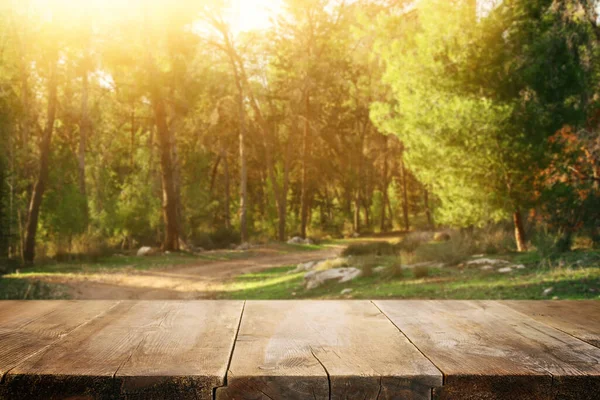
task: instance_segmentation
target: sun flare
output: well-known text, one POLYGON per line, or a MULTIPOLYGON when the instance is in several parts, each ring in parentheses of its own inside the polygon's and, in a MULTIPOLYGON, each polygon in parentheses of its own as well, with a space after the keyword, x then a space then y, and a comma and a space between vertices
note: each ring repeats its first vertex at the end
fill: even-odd
MULTIPOLYGON (((19 6, 28 5, 28 10, 42 14, 47 19, 59 17, 71 18, 81 16, 87 16, 93 19, 98 19, 110 17, 141 16, 151 7, 158 7, 175 10, 184 7, 189 0, 181 0, 173 2, 162 0, 135 0, 131 1, 113 0, 88 0, 84 1, 62 0, 30 0, 29 3, 20 3, 19 6)), ((230 0, 223 5, 224 16, 233 31, 237 33, 245 31, 268 29, 271 25, 272 19, 281 9, 282 0, 230 0)))

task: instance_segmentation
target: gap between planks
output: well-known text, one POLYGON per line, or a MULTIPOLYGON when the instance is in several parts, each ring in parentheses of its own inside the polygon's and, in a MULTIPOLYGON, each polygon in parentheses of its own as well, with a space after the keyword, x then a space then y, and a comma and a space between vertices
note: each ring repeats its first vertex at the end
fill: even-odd
POLYGON ((229 374, 229 370, 233 356, 238 337, 245 308, 247 301, 248 300, 244 300, 242 306, 238 322, 233 341, 233 344, 229 356, 225 372, 223 384, 224 385, 215 387, 212 390, 212 400, 216 400, 216 394, 217 390, 221 387, 227 387, 227 379, 229 374))

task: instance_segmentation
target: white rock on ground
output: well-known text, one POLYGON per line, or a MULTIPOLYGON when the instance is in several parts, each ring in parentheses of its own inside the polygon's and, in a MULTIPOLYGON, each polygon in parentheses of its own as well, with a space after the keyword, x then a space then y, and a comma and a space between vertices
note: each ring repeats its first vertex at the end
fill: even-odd
POLYGON ((514 270, 510 267, 505 267, 498 269, 498 272, 501 273, 509 273, 513 271, 514 270))
POLYGON ((521 264, 517 265, 515 265, 514 268, 519 269, 524 269, 526 268, 525 265, 521 264))
POLYGON ((360 276, 362 272, 360 269, 354 268, 335 268, 321 271, 309 271, 304 277, 306 289, 310 290, 318 287, 328 281, 334 280, 343 283, 354 279, 360 276))
POLYGON ((320 263, 320 261, 308 261, 310 262, 301 263, 297 265, 295 269, 288 272, 290 274, 295 273, 308 271, 313 269, 316 265, 320 263))
POLYGON ((386 267, 382 266, 377 266, 379 267, 375 267, 373 270, 374 273, 383 273, 381 272, 385 271, 386 267))
POLYGON ((247 242, 241 244, 236 247, 236 250, 240 250, 242 251, 249 250, 252 246, 247 242))
POLYGON ((295 236, 287 241, 287 244, 301 244, 310 245, 314 244, 314 241, 312 239, 308 238, 304 239, 298 236, 295 236))
POLYGON ((489 271, 494 269, 494 267, 490 265, 484 265, 486 266, 482 266, 480 269, 484 271, 489 271))
POLYGON ((544 289, 543 294, 545 296, 547 296, 552 293, 553 289, 553 287, 549 287, 549 288, 544 289))
POLYGON ((483 264, 487 265, 510 264, 508 261, 499 259, 480 258, 478 259, 469 261, 465 264, 470 265, 483 265, 483 264))
POLYGON ((152 248, 147 246, 142 246, 137 252, 137 256, 144 256, 148 255, 152 252, 152 248))
POLYGON ((341 295, 345 295, 349 294, 354 290, 350 288, 345 288, 347 289, 343 289, 340 293, 341 295))

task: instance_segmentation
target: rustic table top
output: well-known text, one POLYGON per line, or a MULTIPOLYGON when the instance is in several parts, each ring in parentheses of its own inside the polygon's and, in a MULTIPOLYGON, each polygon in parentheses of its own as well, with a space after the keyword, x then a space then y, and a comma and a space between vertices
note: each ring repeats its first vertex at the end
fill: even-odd
POLYGON ((0 301, 0 399, 225 399, 230 400, 279 399, 574 399, 600 399, 600 301, 382 301, 0 301))

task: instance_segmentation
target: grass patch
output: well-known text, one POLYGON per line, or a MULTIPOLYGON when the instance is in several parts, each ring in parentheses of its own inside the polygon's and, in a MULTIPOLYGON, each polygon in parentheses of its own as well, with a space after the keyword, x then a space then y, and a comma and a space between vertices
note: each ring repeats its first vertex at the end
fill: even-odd
POLYGON ((313 290, 305 290, 303 286, 303 273, 289 274, 293 267, 274 268, 260 273, 243 275, 233 280, 219 297, 225 299, 332 299, 345 298, 339 293, 346 288, 353 288, 351 297, 357 299, 383 299, 387 298, 406 299, 548 299, 555 296, 561 299, 600 299, 600 253, 578 251, 564 255, 562 260, 547 262, 534 253, 504 255, 503 258, 526 265, 526 269, 516 270, 509 274, 502 274, 495 271, 483 271, 478 268, 447 267, 443 268, 428 267, 426 275, 417 268, 409 269, 403 268, 401 273, 392 274, 386 273, 389 268, 398 268, 397 257, 378 257, 377 264, 387 268, 381 273, 364 276, 343 284, 329 283, 313 290), (554 288, 549 298, 543 295, 543 290, 549 287, 554 288))
POLYGON ((0 300, 26 300, 49 299, 64 299, 68 298, 68 291, 66 287, 61 285, 47 283, 37 280, 31 280, 21 277, 0 277, 0 300))

